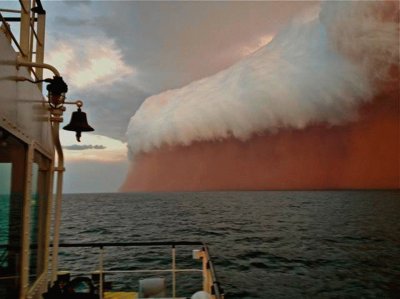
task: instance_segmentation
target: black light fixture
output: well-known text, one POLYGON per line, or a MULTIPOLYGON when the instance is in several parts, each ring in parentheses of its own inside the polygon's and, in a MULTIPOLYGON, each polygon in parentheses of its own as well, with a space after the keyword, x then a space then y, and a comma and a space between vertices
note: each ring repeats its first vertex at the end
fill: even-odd
POLYGON ((43 80, 48 83, 49 83, 47 87, 48 93, 48 97, 50 106, 55 109, 62 109, 64 104, 75 104, 78 106, 78 110, 72 113, 72 116, 69 124, 63 127, 64 130, 72 131, 76 131, 76 138, 78 142, 80 142, 81 132, 85 132, 94 131, 94 129, 88 124, 87 119, 86 113, 81 111, 81 108, 83 104, 82 101, 70 102, 65 102, 65 95, 68 90, 67 84, 63 81, 62 77, 54 76, 53 79, 47 79, 43 80))
POLYGON ((48 102, 52 116, 51 120, 58 123, 62 121, 62 115, 65 110, 64 104, 74 104, 78 106, 78 110, 72 113, 72 116, 69 124, 63 127, 64 130, 75 131, 77 141, 80 142, 81 133, 86 132, 95 131, 88 123, 86 113, 81 111, 81 107, 83 106, 83 102, 79 100, 78 101, 70 102, 65 101, 68 89, 67 85, 54 67, 46 64, 28 63, 23 61, 19 61, 19 65, 23 66, 38 67, 46 68, 52 70, 55 75, 51 78, 36 81, 25 77, 16 77, 16 81, 28 81, 32 83, 39 83, 44 82, 48 83, 46 88, 48 92, 48 102))
POLYGON ((68 90, 68 85, 64 82, 62 77, 58 76, 54 76, 53 79, 44 79, 43 81, 50 84, 47 85, 48 97, 49 103, 52 108, 62 108, 65 102, 65 96, 68 90))

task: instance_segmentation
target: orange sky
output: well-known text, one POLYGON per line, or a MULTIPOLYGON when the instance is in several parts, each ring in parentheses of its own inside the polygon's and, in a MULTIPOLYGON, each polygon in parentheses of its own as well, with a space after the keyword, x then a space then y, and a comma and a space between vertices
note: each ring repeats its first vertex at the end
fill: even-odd
POLYGON ((360 117, 358 121, 346 125, 331 127, 316 125, 303 130, 286 129, 274 134, 270 133, 260 136, 256 136, 246 142, 233 139, 215 142, 199 142, 188 146, 166 147, 137 156, 120 191, 181 191, 204 190, 254 190, 333 189, 385 189, 400 188, 399 159, 399 86, 382 93, 374 99, 372 103, 363 106, 360 110, 360 117))

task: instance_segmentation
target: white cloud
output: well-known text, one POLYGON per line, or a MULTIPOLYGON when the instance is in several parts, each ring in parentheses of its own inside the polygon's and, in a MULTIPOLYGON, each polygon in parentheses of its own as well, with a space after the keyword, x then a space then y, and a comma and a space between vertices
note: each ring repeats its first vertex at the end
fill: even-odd
POLYGON ((308 15, 276 35, 272 41, 259 50, 219 73, 191 83, 181 88, 163 92, 148 98, 131 118, 127 134, 130 150, 134 155, 140 152, 147 152, 165 145, 189 145, 196 141, 217 140, 230 137, 245 140, 256 134, 261 134, 267 131, 274 132, 282 128, 302 129, 316 123, 325 123, 331 125, 339 125, 356 119, 358 106, 371 99, 375 91, 374 79, 379 75, 379 80, 384 80, 390 66, 399 63, 397 14, 391 7, 392 3, 377 1, 368 2, 326 1, 321 9, 321 19, 311 19, 308 15), (388 18, 382 19, 382 15, 388 18))
POLYGON ((240 50, 242 56, 246 56, 251 54, 255 52, 260 49, 266 45, 270 42, 271 42, 274 36, 272 34, 268 35, 264 35, 257 39, 256 42, 250 45, 247 45, 240 50))
POLYGON ((89 39, 71 39, 64 41, 59 41, 56 46, 50 51, 47 57, 47 62, 55 66, 60 70, 71 88, 76 89, 97 88, 106 87, 117 81, 122 81, 135 74, 134 69, 124 62, 121 51, 118 48, 113 40, 98 37, 89 39))

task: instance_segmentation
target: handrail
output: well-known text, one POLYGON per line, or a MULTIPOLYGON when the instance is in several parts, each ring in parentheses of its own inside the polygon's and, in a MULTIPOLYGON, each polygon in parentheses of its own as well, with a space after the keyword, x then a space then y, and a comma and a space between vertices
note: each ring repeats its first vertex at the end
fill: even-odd
POLYGON ((218 279, 217 278, 213 263, 210 256, 209 251, 209 250, 206 244, 204 244, 203 251, 204 249, 206 256, 207 261, 208 259, 210 274, 211 274, 213 289, 217 298, 220 298, 220 296, 223 296, 223 290, 222 290, 218 279))
MULTIPOLYGON (((210 272, 212 285, 212 291, 213 295, 217 298, 224 298, 224 293, 218 280, 217 277, 207 244, 201 241, 149 241, 147 242, 94 242, 72 243, 61 243, 56 247, 63 248, 80 248, 84 247, 93 248, 98 248, 102 249, 105 247, 134 247, 157 246, 192 246, 197 245, 202 246, 205 256, 207 263, 207 268, 210 272)), ((119 270, 118 273, 130 273, 150 271, 151 270, 119 270)), ((150 272, 179 272, 186 269, 175 269, 167 270, 156 270, 150 272)), ((18 246, 11 246, 4 244, 0 244, 0 248, 18 248, 18 246)), ((116 271, 106 270, 102 270, 102 273, 117 273, 116 271)), ((35 244, 31 244, 30 248, 35 248, 38 246, 35 244)), ((54 246, 51 243, 50 246, 54 246)), ((186 270, 192 270, 191 268, 186 270)))
POLYGON ((60 243, 58 247, 89 247, 93 248, 112 247, 119 247, 152 246, 166 246, 164 245, 177 246, 181 245, 183 246, 198 245, 205 246, 206 244, 200 241, 149 241, 147 242, 93 242, 87 243, 89 242, 79 243, 60 243))
MULTIPOLYGON (((204 251, 207 264, 207 268, 210 272, 211 278, 211 292, 217 299, 224 298, 224 293, 218 280, 217 277, 207 244, 201 241, 150 241, 146 242, 99 242, 67 243, 60 243, 57 247, 68 248, 80 248, 84 247, 93 248, 100 248, 101 250, 105 247, 133 247, 156 246, 172 246, 173 248, 176 246, 191 246, 198 245, 202 246, 202 250, 204 251)), ((196 270, 194 269, 174 269, 174 265, 173 268, 169 270, 163 270, 157 269, 153 271, 151 270, 117 270, 119 271, 102 270, 101 273, 137 273, 149 271, 154 272, 179 272, 182 270, 196 270)), ((99 263, 102 264, 102 261, 99 263)))
MULTIPOLYGON (((0 20, 3 25, 2 27, 6 35, 11 39, 12 43, 18 50, 22 57, 28 62, 32 62, 43 63, 42 59, 44 51, 44 31, 42 30, 45 19, 45 10, 44 10, 40 0, 27 0, 25 1, 19 0, 21 10, 11 9, 0 9, 0 20), (20 37, 18 40, 12 32, 8 23, 8 21, 20 22, 20 37), (21 17, 17 18, 11 17, 4 17, 1 12, 8 13, 20 13, 21 17), (34 47, 34 41, 36 41, 35 50, 34 47), (25 21, 29 18, 28 22, 25 21), (35 22, 36 24, 36 30, 35 27, 35 22)), ((39 80, 43 79, 41 70, 35 70, 31 65, 28 69, 32 76, 39 80)))
MULTIPOLYGON (((133 247, 138 246, 136 247, 147 246, 163 246, 167 245, 174 246, 191 246, 195 245, 206 246, 205 242, 197 241, 148 241, 144 242, 94 242, 72 243, 59 243, 58 247, 71 248, 77 248, 88 247, 92 248, 113 247, 133 247)), ((13 249, 19 249, 22 247, 19 245, 0 244, 0 248, 13 249)), ((37 244, 30 244, 30 249, 37 249, 37 244)), ((52 243, 50 246, 53 247, 52 243)))
MULTIPOLYGON (((43 45, 42 41, 40 41, 40 40, 37 33, 36 32, 36 31, 33 24, 32 23, 31 21, 30 26, 32 31, 31 31, 34 35, 36 40, 39 45, 43 45)), ((31 53, 33 53, 32 51, 31 53)))
POLYGON ((0 11, 0 19, 3 25, 3 30, 6 30, 8 35, 9 35, 16 46, 21 53, 23 53, 23 51, 19 44, 18 40, 17 39, 14 35, 10 29, 8 24, 7 23, 5 19, 1 13, 0 11))
MULTIPOLYGON (((106 247, 134 247, 169 246, 173 248, 177 246, 201 246, 205 254, 206 261, 208 266, 206 270, 210 271, 212 285, 211 292, 215 297, 217 299, 224 298, 223 291, 218 280, 217 279, 213 263, 212 263, 208 248, 206 243, 201 241, 150 241, 146 242, 99 242, 67 243, 62 243, 58 244, 57 248, 81 248, 85 247, 90 248, 100 248, 100 260, 99 264, 100 270, 100 280, 102 280, 102 274, 131 273, 157 273, 168 272, 173 274, 173 284, 175 284, 175 273, 182 272, 203 272, 199 269, 185 268, 180 269, 175 267, 174 261, 171 269, 156 269, 134 270, 105 270, 103 267, 103 249, 106 247)), ((13 246, 5 244, 0 244, 0 248, 17 249, 21 246, 13 246)), ((37 248, 37 244, 30 244, 31 249, 37 248)), ((173 288, 173 295, 176 296, 175 292, 175 288, 173 288)), ((55 244, 50 244, 51 248, 55 244)), ((103 285, 102 281, 100 285, 103 285)))
POLYGON ((4 9, 0 8, 0 12, 16 13, 19 13, 17 14, 21 13, 21 10, 8 9, 4 9))

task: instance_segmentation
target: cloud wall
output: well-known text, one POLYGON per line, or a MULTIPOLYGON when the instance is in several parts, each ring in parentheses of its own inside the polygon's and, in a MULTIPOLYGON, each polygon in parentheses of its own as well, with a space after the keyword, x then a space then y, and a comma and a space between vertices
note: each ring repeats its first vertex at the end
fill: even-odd
POLYGON ((400 111, 399 102, 400 94, 398 90, 387 90, 359 110, 359 121, 340 126, 313 125, 303 130, 287 128, 280 130, 278 134, 267 133, 262 136, 254 136, 245 142, 232 138, 221 141, 208 141, 196 142, 189 146, 164 147, 150 152, 137 155, 133 164, 121 188, 122 191, 193 191, 216 190, 308 190, 345 189, 400 189, 400 153, 399 138, 400 134, 399 119, 400 111))
POLYGON ((229 68, 214 75, 192 83, 179 89, 170 90, 148 98, 131 119, 127 131, 129 150, 133 158, 140 153, 145 153, 167 146, 187 146, 196 142, 221 140, 232 138, 244 141, 254 136, 268 132, 277 132, 286 128, 301 129, 320 123, 333 126, 358 120, 358 107, 372 99, 380 84, 390 82, 390 68, 399 64, 398 33, 398 3, 394 1, 370 1, 366 2, 330 1, 322 3, 320 13, 314 18, 299 18, 274 37, 270 43, 229 68))

